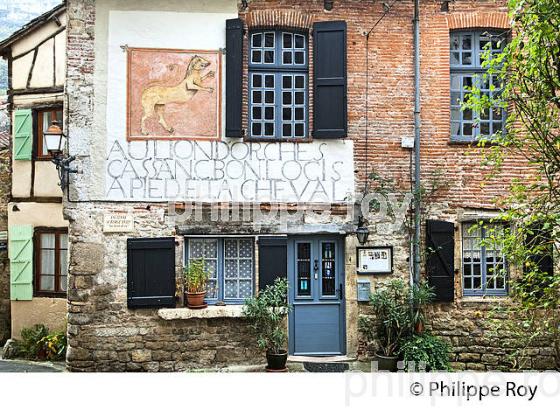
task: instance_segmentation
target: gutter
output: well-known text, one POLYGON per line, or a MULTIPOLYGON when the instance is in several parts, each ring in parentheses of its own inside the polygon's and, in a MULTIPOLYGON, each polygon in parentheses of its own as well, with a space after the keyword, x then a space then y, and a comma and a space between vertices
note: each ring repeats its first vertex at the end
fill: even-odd
POLYGON ((413 278, 414 283, 419 283, 420 279, 420 270, 421 260, 420 256, 421 234, 421 191, 420 168, 420 125, 421 127, 420 114, 421 105, 420 96, 420 45, 419 14, 419 0, 414 0, 413 35, 414 59, 414 154, 414 228, 413 251, 413 278))

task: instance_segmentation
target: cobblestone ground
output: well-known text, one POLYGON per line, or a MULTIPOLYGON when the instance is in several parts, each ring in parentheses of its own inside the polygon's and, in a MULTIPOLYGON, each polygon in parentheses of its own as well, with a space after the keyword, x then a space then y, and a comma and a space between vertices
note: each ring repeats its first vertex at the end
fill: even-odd
POLYGON ((0 373, 10 372, 29 373, 57 372, 64 372, 64 363, 56 363, 42 362, 42 363, 19 360, 0 360, 0 373))

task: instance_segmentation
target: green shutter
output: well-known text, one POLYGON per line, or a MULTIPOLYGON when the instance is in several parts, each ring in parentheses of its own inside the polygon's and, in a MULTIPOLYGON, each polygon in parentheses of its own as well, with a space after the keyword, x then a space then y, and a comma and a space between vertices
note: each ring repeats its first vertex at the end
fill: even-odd
POLYGON ((17 225, 9 228, 9 244, 11 300, 31 300, 33 296, 33 227, 30 225, 17 225))
POLYGON ((17 160, 32 160, 32 154, 33 130, 32 111, 29 109, 21 109, 15 111, 14 126, 14 133, 13 131, 14 139, 13 145, 14 159, 17 160))

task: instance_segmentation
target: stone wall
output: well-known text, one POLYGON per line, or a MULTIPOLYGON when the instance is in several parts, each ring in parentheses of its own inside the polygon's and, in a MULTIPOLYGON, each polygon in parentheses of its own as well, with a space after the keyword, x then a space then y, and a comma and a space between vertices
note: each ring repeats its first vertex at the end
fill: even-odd
MULTIPOLYGON (((10 337, 10 285, 9 262, 7 250, 0 250, 0 346, 10 337)), ((10 155, 9 147, 4 148, 0 148, 0 231, 7 231, 8 227, 7 208, 10 198, 11 183, 10 162, 10 155)))

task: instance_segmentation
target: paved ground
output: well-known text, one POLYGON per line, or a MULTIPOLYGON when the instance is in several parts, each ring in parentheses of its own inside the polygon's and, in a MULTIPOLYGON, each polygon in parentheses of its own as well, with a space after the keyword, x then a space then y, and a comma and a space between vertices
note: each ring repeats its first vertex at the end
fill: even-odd
POLYGON ((20 360, 0 360, 0 373, 5 372, 39 373, 46 372, 60 372, 64 371, 64 363, 36 362, 20 360))

